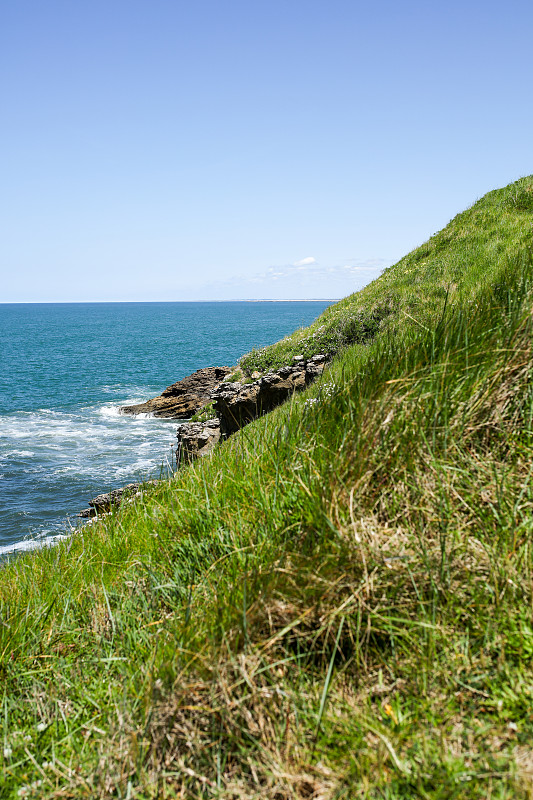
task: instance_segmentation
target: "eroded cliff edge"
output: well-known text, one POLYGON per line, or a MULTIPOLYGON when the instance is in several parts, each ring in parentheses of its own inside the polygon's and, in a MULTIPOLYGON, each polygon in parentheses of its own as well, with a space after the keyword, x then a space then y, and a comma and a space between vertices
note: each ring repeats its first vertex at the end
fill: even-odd
POLYGON ((137 415, 144 413, 148 413, 157 417, 181 419, 189 419, 209 402, 211 393, 231 371, 230 367, 224 366, 220 367, 210 367, 201 369, 179 381, 169 386, 157 397, 140 404, 121 407, 120 411, 125 414, 137 415))

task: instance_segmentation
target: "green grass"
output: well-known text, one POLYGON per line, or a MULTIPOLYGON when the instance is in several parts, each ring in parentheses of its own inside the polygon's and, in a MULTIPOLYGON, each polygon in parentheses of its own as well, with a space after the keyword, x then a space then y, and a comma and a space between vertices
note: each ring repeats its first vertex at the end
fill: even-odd
MULTIPOLYGON (((495 215, 487 223, 497 239, 492 249, 479 232, 487 269, 471 249, 469 235, 445 240, 462 268, 462 281, 436 294, 422 325, 402 326, 399 314, 364 346, 343 347, 320 381, 287 404, 243 429, 201 462, 181 470, 172 481, 147 488, 143 498, 53 548, 19 557, 0 574, 3 761, 0 774, 0 797, 79 798, 387 798, 529 798, 533 792, 533 426, 532 359, 533 259, 526 246, 532 221, 524 182, 488 196, 495 215), (497 226, 496 207, 505 222, 497 226)), ((423 257, 419 258, 420 274, 397 270, 397 289, 402 308, 412 309, 434 290, 423 257)), ((394 267, 382 277, 384 294, 395 291, 394 267)))
POLYGON ((209 402, 191 417, 191 422, 205 422, 216 417, 216 413, 213 406, 213 402, 209 402))

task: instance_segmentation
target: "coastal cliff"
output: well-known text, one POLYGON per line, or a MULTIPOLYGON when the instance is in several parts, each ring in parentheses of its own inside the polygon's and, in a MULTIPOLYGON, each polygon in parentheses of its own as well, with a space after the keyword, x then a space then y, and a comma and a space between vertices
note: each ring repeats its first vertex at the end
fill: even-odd
MULTIPOLYGON (((171 419, 188 419, 177 428, 176 466, 187 464, 211 452, 214 446, 262 415, 270 412, 293 394, 306 388, 322 373, 327 362, 327 355, 319 354, 310 359, 296 358, 293 364, 268 373, 252 381, 234 380, 235 375, 243 375, 239 369, 224 367, 214 367, 201 369, 168 387, 157 397, 140 404, 120 408, 122 413, 134 415, 144 413, 171 419)), ((80 518, 92 518, 118 508, 124 501, 138 496, 142 485, 138 483, 120 487, 91 499, 88 507, 79 513, 80 518)))
POLYGON ((342 344, 327 369, 327 382, 318 381, 262 417, 252 381, 230 390, 224 404, 251 392, 240 419, 249 423, 205 457, 162 482, 56 547, 23 556, 2 571, 1 675, 4 682, 4 796, 132 797, 329 799, 334 798, 529 798, 532 786, 533 696, 532 553, 533 365, 533 177, 486 195, 373 283, 293 338, 250 355, 246 362, 264 374, 281 358, 292 367, 294 355, 310 356, 321 334, 333 342, 336 320, 342 323, 342 344), (361 320, 354 322, 355 342, 348 344, 350 312, 365 319, 386 308, 372 339, 360 340, 361 320))

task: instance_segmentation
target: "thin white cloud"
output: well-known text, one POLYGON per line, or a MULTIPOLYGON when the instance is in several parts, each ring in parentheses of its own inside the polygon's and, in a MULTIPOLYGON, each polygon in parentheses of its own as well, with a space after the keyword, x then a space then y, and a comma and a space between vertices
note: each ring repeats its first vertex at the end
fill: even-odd
POLYGON ((322 266, 312 258, 313 263, 276 265, 266 268, 263 272, 245 276, 235 276, 206 285, 203 294, 217 286, 217 299, 257 298, 284 298, 343 297, 361 288, 379 275, 390 262, 377 258, 364 260, 346 259, 353 262, 322 266))
POLYGON ((315 258, 313 257, 307 257, 293 263, 293 265, 291 266, 298 267, 303 267, 316 264, 317 262, 315 258))
POLYGON ((290 280, 307 283, 328 278, 337 282, 349 280, 359 273, 362 280, 368 274, 369 278, 377 276, 388 263, 383 259, 377 258, 350 264, 321 266, 312 258, 302 260, 309 262, 305 264, 300 263, 274 266, 269 267, 263 272, 248 276, 237 276, 218 282, 230 286, 234 286, 250 284, 262 284, 266 285, 270 282, 282 280, 290 280))

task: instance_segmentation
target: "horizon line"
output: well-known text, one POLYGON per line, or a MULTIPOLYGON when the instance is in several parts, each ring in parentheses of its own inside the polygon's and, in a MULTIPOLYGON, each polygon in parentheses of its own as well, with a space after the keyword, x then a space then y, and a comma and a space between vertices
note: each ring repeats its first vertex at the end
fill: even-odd
POLYGON ((0 300, 0 305, 38 305, 51 304, 55 305, 64 304, 111 304, 134 303, 218 303, 241 302, 253 303, 268 302, 338 302, 343 297, 332 298, 312 297, 310 298, 233 298, 222 300, 213 299, 205 300, 66 300, 58 301, 44 300, 22 301, 6 301, 0 300))

